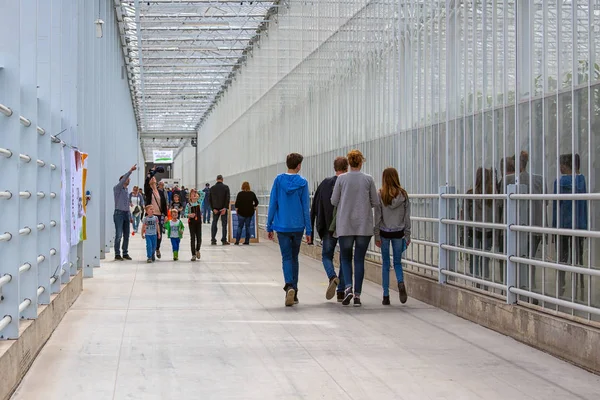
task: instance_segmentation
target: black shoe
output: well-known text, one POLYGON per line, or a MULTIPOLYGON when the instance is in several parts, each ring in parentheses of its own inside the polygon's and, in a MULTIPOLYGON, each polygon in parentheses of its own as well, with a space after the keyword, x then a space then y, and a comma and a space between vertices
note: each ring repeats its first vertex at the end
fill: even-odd
POLYGON ((211 245, 214 246, 218 245, 217 244, 217 242, 215 241, 211 241, 211 245))
POLYGON ((242 244, 244 245, 249 245, 251 244, 246 242, 244 243, 242 244))
POLYGON ((382 305, 391 305, 389 296, 383 296, 382 305))
POLYGON ((128 255, 124 255, 123 258, 125 260, 132 260, 132 258, 128 255))
POLYGON ((344 298, 344 292, 342 291, 343 292, 338 291, 337 294, 337 302, 342 302, 344 298))
POLYGON ((361 297, 355 296, 354 299, 354 307, 360 307, 362 304, 360 298, 361 297))
POLYGON ((161 254, 160 250, 156 250, 156 258, 160 259, 161 258, 161 254))
POLYGON ((294 289, 293 289, 290 284, 288 287, 287 285, 285 300, 285 306, 292 306, 294 303, 294 299, 296 295, 296 293, 294 289))
POLYGON ((238 242, 233 243, 237 246, 239 246, 240 243, 238 242))
POLYGON ((336 276, 334 276, 329 279, 329 284, 326 293, 326 299, 329 300, 333 298, 336 292, 336 289, 339 283, 339 278, 336 276))
POLYGON ((399 282, 398 285, 399 295, 400 301, 403 305, 407 301, 408 297, 405 285, 403 282, 399 282))
POLYGON ((347 288, 344 293, 344 297, 342 303, 342 305, 349 305, 354 295, 352 289, 353 288, 347 288))
POLYGON ((151 261, 152 260, 153 263, 156 259, 156 258, 153 254, 151 261))
POLYGON ((295 291, 294 300, 294 304, 299 304, 298 295, 298 290, 295 291))
POLYGON ((114 260, 123 261, 123 257, 119 256, 121 255, 116 255, 114 259, 114 260))
POLYGON ((224 246, 226 246, 230 245, 230 243, 226 241, 224 242, 222 242, 223 247, 224 246))

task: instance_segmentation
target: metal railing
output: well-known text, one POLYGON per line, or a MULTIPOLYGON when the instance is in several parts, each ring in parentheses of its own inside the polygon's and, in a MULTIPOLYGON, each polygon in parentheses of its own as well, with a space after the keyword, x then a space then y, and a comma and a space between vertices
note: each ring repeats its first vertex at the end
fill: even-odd
MULTIPOLYGON (((552 260, 548 255, 556 245, 545 238, 540 245, 545 259, 539 259, 529 251, 528 241, 532 234, 539 236, 600 239, 600 231, 557 228, 525 225, 518 217, 518 202, 540 200, 600 201, 600 193, 572 194, 546 194, 542 195, 517 193, 516 185, 509 185, 506 194, 456 194, 453 187, 440 187, 440 194, 408 194, 411 201, 419 205, 412 210, 418 209, 422 215, 410 216, 413 223, 411 246, 403 255, 404 270, 438 280, 440 284, 456 285, 504 299, 509 304, 519 304, 535 307, 540 310, 567 314, 584 322, 600 322, 600 269, 595 269, 590 265, 586 266, 552 260), (490 200, 503 202, 503 212, 495 222, 472 221, 458 218, 459 208, 456 203, 461 200, 490 200), (491 235, 490 244, 485 248, 466 232, 487 232, 491 235), (423 229, 430 235, 437 229, 434 240, 421 238, 423 229), (464 236, 461 244, 460 234, 461 230, 464 236), (586 285, 582 288, 578 286, 582 282, 586 285)), ((265 230, 269 195, 262 194, 258 226, 265 230)), ((378 248, 371 246, 367 253, 367 259, 381 263, 381 254, 378 248)), ((317 238, 315 244, 321 244, 317 238)))

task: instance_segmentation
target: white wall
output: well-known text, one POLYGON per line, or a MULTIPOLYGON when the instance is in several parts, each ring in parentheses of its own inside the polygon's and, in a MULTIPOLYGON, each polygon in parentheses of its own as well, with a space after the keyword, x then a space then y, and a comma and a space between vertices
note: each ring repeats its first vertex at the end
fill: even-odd
POLYGON ((173 178, 180 178, 184 187, 194 188, 196 184, 196 155, 195 148, 190 146, 191 147, 185 147, 175 159, 173 166, 173 178))

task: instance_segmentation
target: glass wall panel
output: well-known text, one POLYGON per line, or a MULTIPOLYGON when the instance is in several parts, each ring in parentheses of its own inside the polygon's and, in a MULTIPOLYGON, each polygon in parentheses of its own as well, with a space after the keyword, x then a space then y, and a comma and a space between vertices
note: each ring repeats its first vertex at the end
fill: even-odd
MULTIPOLYGON (((274 176, 285 171, 285 155, 293 151, 305 155, 303 170, 313 192, 322 179, 333 174, 332 159, 357 147, 368 157, 364 168, 380 186, 382 169, 394 165, 412 199, 414 244, 405 253, 406 269, 437 278, 437 273, 423 267, 439 265, 439 220, 439 198, 430 198, 445 184, 461 195, 492 195, 500 198, 458 198, 449 216, 466 222, 453 228, 455 250, 449 251, 453 270, 465 276, 449 278, 450 283, 504 297, 506 291, 482 283, 506 283, 507 219, 507 185, 516 184, 519 194, 545 196, 541 199, 518 200, 518 224, 532 229, 517 234, 516 256, 548 263, 543 265, 518 264, 516 286, 536 294, 598 307, 600 303, 600 279, 556 270, 556 263, 597 269, 600 263, 599 241, 583 231, 600 229, 597 200, 552 197, 598 193, 600 181, 598 154, 600 150, 600 1, 533 0, 441 1, 351 0, 308 3, 290 0, 257 43, 231 85, 199 129, 199 176, 202 182, 222 173, 234 189, 244 180, 251 180, 265 204, 274 176), (484 227, 466 226, 473 223, 496 224, 484 227)), ((589 319, 597 317, 554 305, 548 298, 523 296, 518 301, 589 319)), ((372 246, 367 257, 379 262, 378 249, 372 246)), ((264 225, 266 210, 263 203, 260 221, 264 225)))

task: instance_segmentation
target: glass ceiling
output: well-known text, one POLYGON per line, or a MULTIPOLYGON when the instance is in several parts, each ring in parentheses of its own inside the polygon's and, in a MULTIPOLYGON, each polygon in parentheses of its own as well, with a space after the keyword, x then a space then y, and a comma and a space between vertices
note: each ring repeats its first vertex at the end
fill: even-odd
POLYGON ((115 4, 131 92, 142 146, 147 161, 151 159, 153 149, 173 148, 176 154, 189 142, 191 134, 195 132, 204 116, 230 82, 239 65, 243 63, 257 33, 266 26, 270 17, 276 10, 280 1, 255 0, 251 1, 229 0, 155 0, 151 1, 115 0, 115 4))

